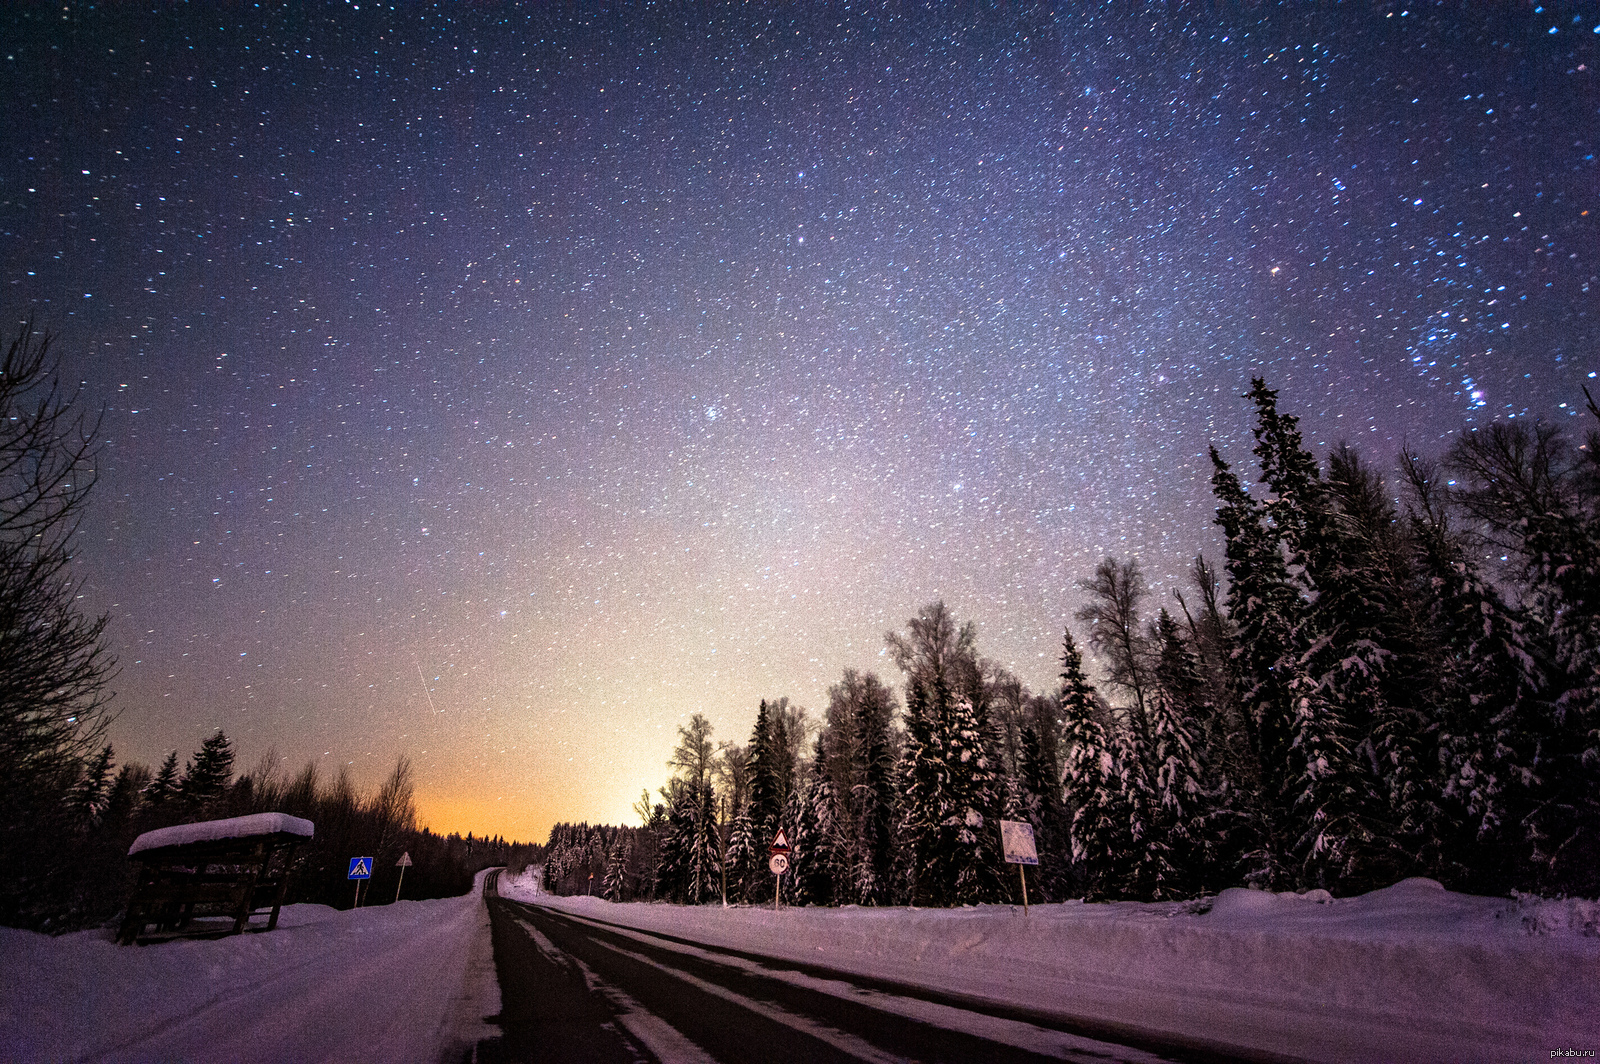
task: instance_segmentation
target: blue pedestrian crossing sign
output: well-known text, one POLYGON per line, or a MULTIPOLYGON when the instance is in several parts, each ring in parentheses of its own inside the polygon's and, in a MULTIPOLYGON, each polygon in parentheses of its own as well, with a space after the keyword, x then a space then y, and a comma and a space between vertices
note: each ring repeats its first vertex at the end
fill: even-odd
POLYGON ((350 859, 348 879, 369 879, 372 874, 373 859, 369 857, 356 857, 350 859))

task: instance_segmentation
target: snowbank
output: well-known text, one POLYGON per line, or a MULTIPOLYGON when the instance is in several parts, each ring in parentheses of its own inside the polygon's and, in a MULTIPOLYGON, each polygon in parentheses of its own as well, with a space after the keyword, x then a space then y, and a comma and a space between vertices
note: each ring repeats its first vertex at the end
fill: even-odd
POLYGON ((281 813, 261 813, 246 816, 179 825, 143 833, 136 838, 129 850, 129 856, 148 850, 189 844, 268 835, 281 833, 310 838, 314 836, 314 826, 311 821, 281 813))
POLYGON ((1430 880, 1409 880, 1355 899, 1230 889, 1210 904, 1069 903, 1031 907, 987 906, 955 910, 696 908, 535 895, 527 878, 501 883, 500 892, 616 923, 1013 1006, 1200 1041, 1222 1050, 1331 1061, 1549 1059, 1554 1048, 1600 1048, 1600 906, 1593 902, 1491 899, 1451 893, 1430 880))
POLYGON ((462 1048, 495 1032, 479 1021, 498 1012, 499 1000, 480 876, 473 892, 460 898, 377 906, 343 912, 316 905, 285 906, 277 931, 205 941, 177 941, 146 947, 118 947, 107 929, 56 937, 0 927, 0 1054, 8 1061, 138 1061, 161 1060, 438 1062, 452 1046, 462 1048))

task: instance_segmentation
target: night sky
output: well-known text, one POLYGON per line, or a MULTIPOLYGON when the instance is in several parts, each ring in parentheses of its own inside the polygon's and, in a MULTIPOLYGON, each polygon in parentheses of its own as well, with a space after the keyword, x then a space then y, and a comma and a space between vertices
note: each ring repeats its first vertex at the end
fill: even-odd
POLYGON ((118 759, 184 758, 221 725, 247 770, 273 749, 291 772, 310 759, 372 787, 404 751, 415 760, 424 823, 541 841, 556 819, 625 822, 641 788, 662 783, 678 725, 704 711, 721 739, 746 740, 763 696, 820 709, 845 666, 899 680, 882 637, 936 597, 979 625, 979 650, 1046 690, 1084 578, 1103 555, 1138 556, 1163 602, 1200 548, 1220 560, 1205 449, 1213 442, 1249 476, 1249 378, 1264 375, 1317 450, 1349 440, 1387 471, 1402 444, 1436 454, 1464 427, 1502 417, 1576 420, 1600 359, 1600 10, 1589 4, 756 5, 375 5, 9 5, 0 18, 0 308, 50 328, 89 409, 105 408, 100 481, 77 549, 85 610, 111 614, 118 759))

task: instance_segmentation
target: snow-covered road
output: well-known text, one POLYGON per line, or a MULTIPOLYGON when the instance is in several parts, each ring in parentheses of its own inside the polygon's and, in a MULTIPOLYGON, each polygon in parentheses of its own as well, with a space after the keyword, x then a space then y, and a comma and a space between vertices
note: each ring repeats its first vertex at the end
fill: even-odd
MULTIPOLYGON (((1557 1050, 1600 1050, 1600 905, 1593 901, 1477 898, 1414 880, 1360 897, 1337 900, 1230 890, 1210 904, 1069 903, 1035 907, 1026 915, 1008 905, 955 910, 695 908, 537 894, 532 877, 502 880, 500 891, 588 921, 648 931, 652 951, 663 934, 688 941, 686 955, 732 951, 781 960, 758 966, 803 990, 824 969, 967 999, 980 1011, 1036 1012, 1099 1031, 1141 1029, 1149 1044, 1199 1042, 1225 1053, 1321 1061, 1550 1060, 1557 1050)), ((337 911, 319 906, 288 906, 277 932, 137 947, 116 947, 109 929, 52 937, 0 928, 0 1059, 7 1061, 440 1061, 502 1034, 482 1020, 500 1013, 486 906, 477 889, 460 898, 337 911)), ((609 952, 667 962, 608 926, 609 952)))
POLYGON ((1143 1032, 1143 1043, 1208 1048, 1220 1055, 1317 1061, 1549 1061, 1553 1049, 1600 1049, 1600 905, 1593 901, 1484 898, 1452 893, 1428 880, 1411 880, 1354 899, 1231 890, 1206 903, 1070 903, 1032 907, 990 906, 954 910, 730 908, 610 903, 589 897, 557 898, 537 892, 532 880, 502 879, 499 892, 613 924, 964 997, 977 1004, 1028 1010, 1104 1032, 1143 1032))
POLYGON ((436 1064, 451 1046, 467 1047, 495 1032, 480 1021, 500 1009, 480 877, 473 892, 459 898, 378 906, 344 912, 313 904, 286 907, 276 932, 137 947, 117 947, 106 930, 54 937, 0 928, 0 1057, 8 1061, 75 1061, 390 1062, 436 1064))

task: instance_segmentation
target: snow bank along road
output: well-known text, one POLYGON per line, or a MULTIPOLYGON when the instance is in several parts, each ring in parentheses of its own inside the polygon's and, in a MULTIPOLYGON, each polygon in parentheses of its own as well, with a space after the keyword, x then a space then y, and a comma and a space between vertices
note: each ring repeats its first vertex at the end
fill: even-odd
MULTIPOLYGON (((685 1026, 718 1008, 716 1026, 752 1026, 767 1060, 782 1039, 815 1048, 784 1020, 793 1012, 880 1049, 900 1019, 936 1029, 931 1044, 952 1059, 1003 1059, 987 1042, 1058 1058, 1085 1054, 1079 1035, 1180 1059, 1298 1060, 1335 1063, 1549 1060, 1556 1049, 1600 1049, 1600 902, 1573 899, 1483 898, 1449 892, 1430 880, 1408 880, 1363 896, 1338 898, 1233 889, 1201 902, 1060 904, 1033 907, 989 906, 952 910, 682 906, 547 895, 532 872, 497 879, 498 895, 540 907, 504 911, 508 926, 546 966, 561 965, 629 995, 609 1022, 622 1031, 633 1007, 664 1021, 709 1056, 729 1060, 678 1024, 678 1015, 600 966, 637 953, 656 985, 690 981, 666 972, 672 967, 713 985, 686 1011, 685 1026), (782 1018, 723 1005, 731 995, 780 1011, 782 1018), (776 981, 835 998, 836 1004, 773 986, 776 981), (570 939, 579 942, 561 962, 546 960, 570 939), (774 1023, 756 1027, 753 1013, 774 1023)), ((894 1043, 887 1053, 917 1059, 920 1043, 894 1043)), ((1137 1059, 1132 1048, 1109 1049, 1110 1058, 1137 1059)))
POLYGON ((659 1060, 671 1064, 759 1062, 959 1062, 1224 1060, 1194 1047, 1114 1044, 1064 1022, 1025 1010, 975 1003, 956 996, 691 942, 497 895, 493 878, 486 890, 501 990, 501 1038, 479 1043, 479 1062, 538 1060, 619 1061, 659 1060))

